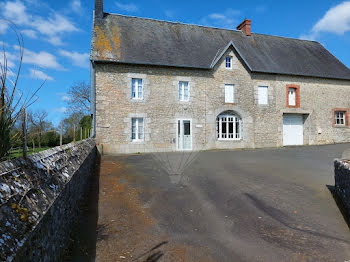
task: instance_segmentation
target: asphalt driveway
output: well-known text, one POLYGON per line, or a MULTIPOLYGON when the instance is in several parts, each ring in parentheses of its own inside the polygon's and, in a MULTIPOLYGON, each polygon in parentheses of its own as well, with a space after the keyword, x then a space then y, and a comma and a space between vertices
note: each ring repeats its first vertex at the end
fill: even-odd
POLYGON ((350 148, 350 144, 236 151, 214 151, 202 152, 194 157, 192 162, 185 168, 182 176, 167 172, 167 155, 158 155, 148 154, 121 156, 103 156, 99 181, 97 225, 94 251, 90 249, 85 252, 85 259, 100 261, 339 261, 343 262, 350 260, 350 232, 327 186, 334 185, 333 159, 341 156, 345 149, 350 148))

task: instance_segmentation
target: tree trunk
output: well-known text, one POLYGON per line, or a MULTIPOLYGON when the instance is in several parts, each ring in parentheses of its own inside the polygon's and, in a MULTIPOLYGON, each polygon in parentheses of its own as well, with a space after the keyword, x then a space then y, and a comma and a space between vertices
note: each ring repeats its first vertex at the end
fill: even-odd
POLYGON ((41 149, 41 138, 42 134, 41 133, 41 129, 39 132, 39 149, 41 149))

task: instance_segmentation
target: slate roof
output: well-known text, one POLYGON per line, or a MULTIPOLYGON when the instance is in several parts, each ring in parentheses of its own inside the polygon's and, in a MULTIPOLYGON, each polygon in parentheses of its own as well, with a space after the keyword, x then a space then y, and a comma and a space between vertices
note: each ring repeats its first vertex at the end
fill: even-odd
POLYGON ((91 51, 91 61, 105 61, 123 63, 141 64, 210 69, 214 66, 221 53, 231 46, 235 49, 251 72, 319 77, 324 78, 350 80, 350 70, 321 45, 317 42, 254 33, 250 36, 244 35, 241 31, 231 30, 150 19, 104 13, 104 19, 95 19, 93 31, 91 51))

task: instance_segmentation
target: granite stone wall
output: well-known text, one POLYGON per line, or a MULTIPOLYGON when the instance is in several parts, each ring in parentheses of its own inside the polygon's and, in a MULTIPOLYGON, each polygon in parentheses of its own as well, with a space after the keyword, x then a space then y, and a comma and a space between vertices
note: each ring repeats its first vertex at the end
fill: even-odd
POLYGON ((0 163, 0 261, 60 261, 69 241, 70 234, 81 213, 80 207, 89 186, 90 179, 94 175, 97 158, 97 152, 94 140, 89 139, 51 149, 29 156, 27 160, 17 159, 0 163))
POLYGON ((334 161, 335 173, 335 192, 336 196, 341 203, 341 205, 343 209, 343 214, 344 214, 346 218, 348 223, 350 223, 350 161, 346 160, 336 160, 334 161))

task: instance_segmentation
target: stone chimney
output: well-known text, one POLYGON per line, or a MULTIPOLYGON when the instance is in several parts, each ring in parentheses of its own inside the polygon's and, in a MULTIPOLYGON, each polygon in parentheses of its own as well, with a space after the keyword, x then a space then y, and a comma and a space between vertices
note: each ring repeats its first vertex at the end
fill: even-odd
POLYGON ((95 0, 95 18, 97 18, 102 19, 104 14, 103 9, 103 0, 95 0))
POLYGON ((240 30, 247 36, 251 36, 251 21, 250 19, 246 19, 239 25, 238 25, 236 29, 239 30, 240 30))

